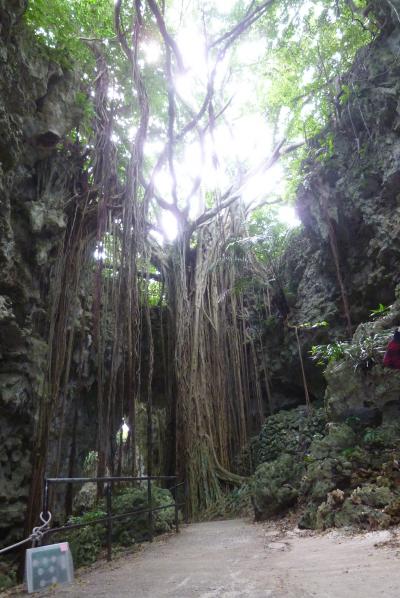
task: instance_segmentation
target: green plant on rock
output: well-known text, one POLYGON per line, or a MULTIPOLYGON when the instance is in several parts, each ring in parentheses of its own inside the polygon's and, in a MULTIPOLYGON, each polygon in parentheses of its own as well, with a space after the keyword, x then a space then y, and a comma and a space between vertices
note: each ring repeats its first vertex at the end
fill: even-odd
POLYGON ((392 332, 384 332, 378 333, 370 334, 352 341, 353 342, 341 341, 324 345, 316 345, 312 347, 310 353, 312 359, 320 365, 325 366, 331 363, 343 360, 348 360, 353 364, 354 370, 369 370, 377 364, 381 362, 387 343, 392 332))
POLYGON ((316 161, 324 164, 328 162, 334 155, 335 151, 334 144, 334 136, 332 132, 329 132, 324 139, 324 143, 319 149, 316 155, 316 161))
POLYGON ((324 345, 316 345, 312 346, 310 351, 311 357, 317 364, 325 367, 329 363, 338 361, 344 358, 346 354, 346 350, 348 343, 338 341, 340 342, 336 342, 324 345))
POLYGON ((300 329, 307 330, 312 330, 320 328, 325 328, 329 326, 328 322, 326 321, 319 321, 317 322, 305 322, 296 326, 300 329))
POLYGON ((382 355, 384 354, 388 340, 388 333, 375 333, 360 339, 350 344, 346 351, 346 356, 353 364, 354 370, 369 370, 382 360, 382 355))
POLYGON ((385 306, 384 304, 380 303, 376 309, 372 309, 370 312, 370 317, 373 318, 381 316, 386 315, 389 310, 390 310, 390 306, 385 306))

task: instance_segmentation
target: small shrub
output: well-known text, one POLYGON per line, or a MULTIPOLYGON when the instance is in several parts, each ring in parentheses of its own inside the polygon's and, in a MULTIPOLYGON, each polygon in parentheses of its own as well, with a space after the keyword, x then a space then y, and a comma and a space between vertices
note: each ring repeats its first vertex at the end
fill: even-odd
MULTIPOLYGON (((70 531, 67 538, 69 542, 74 562, 76 568, 94 563, 99 557, 101 550, 106 546, 106 524, 100 523, 70 531)), ((148 512, 134 514, 129 518, 118 520, 113 520, 112 527, 112 541, 117 545, 127 546, 140 542, 148 540, 150 535, 148 512)), ((172 507, 153 512, 153 534, 165 533, 173 528, 175 517, 172 495, 168 490, 152 486, 152 504, 155 508, 163 506, 172 507)), ((147 488, 140 488, 129 487, 118 490, 113 494, 112 509, 113 516, 147 508, 147 488)), ((99 502, 97 510, 89 511, 82 515, 71 517, 68 523, 73 524, 87 523, 106 516, 104 498, 99 502)), ((65 536, 58 535, 53 538, 54 542, 65 541, 65 536)))
MULTIPOLYGON (((142 512, 135 515, 128 519, 116 520, 113 524, 113 536, 116 542, 120 542, 124 545, 135 542, 140 542, 149 539, 148 512, 142 512)), ((124 489, 121 493, 117 494, 113 497, 113 513, 118 514, 122 514, 131 511, 145 509, 147 508, 147 489, 130 487, 124 489)), ((171 505, 171 508, 160 510, 153 513, 153 532, 157 534, 164 533, 172 529, 174 522, 174 509, 171 505)), ((153 486, 152 489, 152 499, 153 507, 160 507, 174 504, 170 491, 153 486)))
POLYGON ((16 585, 17 581, 17 571, 15 566, 8 562, 4 562, 0 564, 0 592, 4 591, 16 585))
POLYGON ((99 524, 82 528, 72 532, 68 538, 71 551, 75 568, 92 564, 98 559, 105 537, 105 530, 104 526, 99 524))
POLYGON ((331 344, 321 345, 313 345, 310 351, 311 357, 319 365, 324 366, 329 363, 343 359, 345 356, 345 350, 349 343, 343 342, 336 342, 331 344))

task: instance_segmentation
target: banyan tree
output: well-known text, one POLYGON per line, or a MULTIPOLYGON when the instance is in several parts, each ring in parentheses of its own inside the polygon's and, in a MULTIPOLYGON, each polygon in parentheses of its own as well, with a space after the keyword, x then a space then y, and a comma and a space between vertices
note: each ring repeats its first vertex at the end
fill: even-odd
POLYGON ((241 3, 235 14, 215 20, 212 7, 201 6, 178 9, 175 4, 150 0, 117 0, 112 8, 106 0, 93 7, 91 2, 57 2, 50 22, 40 0, 31 0, 25 20, 60 58, 60 48, 53 45, 54 31, 62 41, 61 54, 68 70, 81 69, 76 125, 41 166, 37 179, 37 194, 56 193, 63 201, 66 224, 50 269, 49 304, 51 304, 46 377, 41 389, 27 527, 31 529, 38 513, 44 473, 58 475, 65 464, 61 450, 67 435, 70 440, 67 474, 75 473, 75 440, 80 397, 88 383, 87 368, 94 372, 90 383, 95 392, 93 423, 96 427, 96 475, 154 472, 154 388, 162 387, 167 431, 159 460, 164 473, 176 473, 189 481, 191 513, 214 504, 225 488, 244 481, 237 461, 248 444, 249 434, 260 427, 265 413, 265 399, 273 409, 269 380, 269 364, 262 338, 252 324, 256 300, 259 314, 271 316, 271 287, 283 320, 290 321, 290 307, 285 298, 274 253, 262 261, 249 239, 249 212, 273 201, 264 191, 250 201, 243 201, 251 182, 303 145, 305 139, 278 125, 250 170, 239 159, 226 165, 220 150, 219 127, 223 122, 228 141, 235 100, 230 94, 229 79, 242 76, 234 59, 237 46, 256 27, 276 23, 279 7, 295 20, 297 3, 273 1, 241 3), (179 40, 179 24, 196 17, 200 34, 199 64, 192 65, 193 54, 187 54, 179 40), (46 456, 56 430, 56 450, 49 463, 46 456), (240 291, 244 281, 255 291, 246 295, 240 291), (66 426, 66 414, 73 414, 73 428, 66 426), (127 432, 120 432, 124 420, 127 432))

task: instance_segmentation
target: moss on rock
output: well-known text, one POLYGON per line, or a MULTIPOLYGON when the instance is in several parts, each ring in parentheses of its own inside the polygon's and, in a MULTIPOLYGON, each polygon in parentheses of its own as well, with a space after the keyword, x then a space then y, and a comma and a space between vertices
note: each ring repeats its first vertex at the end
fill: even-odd
POLYGON ((253 460, 256 466, 275 459, 284 452, 290 454, 299 454, 299 452, 306 454, 312 442, 317 438, 322 437, 325 432, 326 418, 325 412, 322 408, 314 410, 311 415, 308 414, 306 408, 302 406, 292 410, 282 411, 272 416, 268 417, 257 439, 253 439, 253 460))
POLYGON ((296 503, 299 493, 299 482, 304 470, 303 464, 296 459, 293 455, 287 454, 282 454, 274 461, 260 465, 257 469, 254 478, 254 484, 253 503, 255 514, 255 519, 258 521, 263 520, 273 515, 284 511, 296 503))
POLYGON ((303 438, 299 432, 304 416, 299 408, 269 417, 260 437, 264 434, 263 443, 259 448, 259 456, 266 455, 268 460, 256 469, 252 490, 252 499, 256 520, 261 520, 285 511, 296 504, 302 506, 302 514, 298 525, 303 528, 322 529, 332 527, 353 526, 368 529, 382 528, 400 522, 400 421, 394 420, 380 426, 366 428, 354 419, 343 422, 330 423, 322 428, 322 417, 319 417, 320 432, 314 433, 305 452, 303 438), (284 450, 286 438, 289 451, 284 450), (274 459, 279 448, 282 452, 274 459), (284 422, 288 425, 285 431, 284 422))

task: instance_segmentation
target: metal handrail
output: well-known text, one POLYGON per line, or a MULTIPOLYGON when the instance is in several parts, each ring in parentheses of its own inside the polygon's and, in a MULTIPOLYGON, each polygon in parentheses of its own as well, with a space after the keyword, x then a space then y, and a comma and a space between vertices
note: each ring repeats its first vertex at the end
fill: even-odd
POLYGON ((168 489, 173 492, 174 501, 169 505, 158 507, 152 507, 152 481, 161 480, 178 480, 177 476, 109 476, 105 477, 71 478, 44 478, 43 513, 44 517, 49 511, 49 491, 50 485, 67 483, 68 484, 93 482, 106 484, 106 495, 107 515, 104 517, 100 517, 84 523, 68 524, 51 529, 45 530, 44 536, 98 524, 105 524, 107 528, 107 560, 112 561, 112 521, 126 519, 140 513, 148 513, 148 518, 150 541, 153 541, 153 513, 159 511, 171 508, 175 509, 175 527, 176 533, 179 533, 179 508, 184 507, 185 519, 185 523, 188 523, 187 498, 188 494, 186 481, 180 482, 168 489), (135 510, 120 514, 112 514, 112 489, 114 483, 127 482, 138 482, 136 481, 147 482, 147 500, 148 504, 147 508, 135 510), (185 486, 185 503, 177 503, 177 488, 181 486, 185 486))

